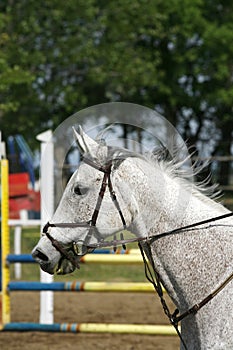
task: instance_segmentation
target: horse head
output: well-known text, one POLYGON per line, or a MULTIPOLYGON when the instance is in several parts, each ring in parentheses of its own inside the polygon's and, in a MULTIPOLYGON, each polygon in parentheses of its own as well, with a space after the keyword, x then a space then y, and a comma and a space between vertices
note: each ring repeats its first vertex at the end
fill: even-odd
POLYGON ((92 245, 125 228, 130 226, 133 216, 132 198, 129 198, 130 194, 130 189, 127 185, 127 179, 128 173, 124 172, 121 166, 126 157, 130 157, 130 152, 106 146, 103 142, 97 142, 91 138, 79 127, 74 133, 77 144, 81 154, 81 163, 70 179, 66 187, 61 200, 50 223, 45 226, 41 237, 32 254, 43 270, 51 274, 57 273, 64 274, 72 272, 78 265, 80 258, 91 250, 92 245))

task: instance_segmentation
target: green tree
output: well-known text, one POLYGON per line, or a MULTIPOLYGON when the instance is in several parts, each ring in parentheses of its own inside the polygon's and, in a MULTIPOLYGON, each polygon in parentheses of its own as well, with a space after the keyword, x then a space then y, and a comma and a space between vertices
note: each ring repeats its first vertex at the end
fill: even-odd
MULTIPOLYGON (((35 135, 42 130, 49 127, 55 127, 77 109, 81 109, 88 104, 88 93, 85 88, 86 80, 86 74, 89 65, 88 61, 93 60, 92 56, 94 39, 92 34, 95 26, 95 7, 90 0, 77 2, 73 1, 62 2, 54 0, 49 0, 44 4, 31 0, 25 0, 19 1, 10 0, 1 3, 2 22, 2 39, 7 38, 2 45, 2 54, 9 72, 16 72, 11 78, 7 74, 6 81, 0 92, 2 104, 0 108, 1 128, 6 138, 9 134, 22 133, 30 143, 35 145, 35 135)), ((6 70, 2 65, 3 76, 6 70)))
MULTIPOLYGON (((232 142, 232 77, 233 3, 228 0, 171 0, 167 1, 129 0, 110 1, 82 0, 71 0, 64 2, 57 0, 49 0, 43 3, 33 0, 6 0, 1 3, 0 33, 0 95, 1 99, 0 112, 1 129, 6 134, 20 132, 32 143, 36 133, 50 126, 54 128, 63 120, 76 111, 91 105, 111 101, 122 101, 133 102, 158 109, 174 124, 191 144, 195 143, 201 153, 229 155, 232 142)), ((219 171, 226 174, 224 182, 229 181, 229 164, 219 171)))
MULTIPOLYGON (((5 114, 17 111, 20 109, 21 103, 19 96, 20 88, 26 88, 30 86, 34 78, 30 71, 25 69, 16 59, 11 61, 12 38, 10 35, 10 17, 5 14, 0 13, 0 48, 1 46, 0 55, 0 116, 0 120, 2 120, 5 114)), ((4 127, 6 124, 4 122, 4 127)))

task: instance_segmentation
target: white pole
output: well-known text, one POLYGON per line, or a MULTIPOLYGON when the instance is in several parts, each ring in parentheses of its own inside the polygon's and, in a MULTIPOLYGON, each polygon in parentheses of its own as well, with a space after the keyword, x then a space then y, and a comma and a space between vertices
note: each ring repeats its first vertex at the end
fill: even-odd
MULTIPOLYGON (((22 226, 20 225, 16 225, 14 231, 14 254, 21 254, 21 238, 22 226)), ((21 280, 21 263, 15 263, 14 266, 15 278, 19 280, 20 278, 21 280)))
MULTIPOLYGON (((54 210, 54 150, 52 136, 52 132, 53 131, 49 130, 45 132, 37 135, 37 140, 41 141, 41 177, 40 181, 41 201, 41 226, 44 226, 51 218, 53 214, 54 210)), ((53 310, 53 306, 54 302, 53 297, 53 291, 41 291, 40 294, 40 323, 46 324, 50 324, 54 323, 53 310)), ((41 274, 40 278, 41 282, 53 282, 53 276, 48 274, 41 270, 41 274)))
POLYGON ((2 134, 0 130, 0 159, 2 159, 6 158, 6 151, 5 142, 2 142, 2 134))
MULTIPOLYGON (((14 254, 19 255, 17 254, 21 254, 21 242, 22 228, 23 222, 29 221, 28 220, 28 214, 27 210, 20 210, 20 221, 22 221, 22 222, 21 226, 20 224, 15 226, 14 235, 14 254)), ((14 264, 15 278, 17 279, 21 279, 21 271, 22 271, 21 267, 21 263, 16 263, 14 264)), ((9 225, 9 222, 8 223, 9 225)))

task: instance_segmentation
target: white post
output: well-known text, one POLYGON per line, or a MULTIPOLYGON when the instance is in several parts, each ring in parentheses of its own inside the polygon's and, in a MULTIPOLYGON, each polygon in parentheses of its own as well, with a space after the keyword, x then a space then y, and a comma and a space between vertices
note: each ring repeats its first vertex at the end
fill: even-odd
MULTIPOLYGON (((20 226, 20 224, 15 226, 14 235, 14 254, 19 255, 17 254, 21 254, 21 242, 22 226, 24 222, 28 221, 28 214, 27 210, 20 210, 20 220, 22 220, 22 224, 20 226)), ((14 264, 15 278, 17 279, 21 279, 21 263, 16 263, 14 264)))
MULTIPOLYGON (((41 141, 41 177, 40 181, 41 201, 41 228, 50 220, 53 214, 54 210, 54 153, 52 136, 52 132, 53 131, 49 130, 45 132, 37 135, 37 140, 41 141)), ((41 291, 40 294, 40 323, 47 324, 51 324, 54 322, 53 311, 53 291, 41 291)), ((41 282, 53 282, 53 276, 48 274, 41 270, 41 274, 40 278, 41 282)))
MULTIPOLYGON (((14 254, 21 254, 21 238, 22 226, 20 225, 16 225, 14 231, 14 254)), ((20 278, 21 280, 21 263, 15 263, 14 266, 15 278, 19 280, 20 278)))
POLYGON ((2 135, 0 130, 0 159, 2 159, 6 158, 6 151, 5 142, 2 141, 2 135))

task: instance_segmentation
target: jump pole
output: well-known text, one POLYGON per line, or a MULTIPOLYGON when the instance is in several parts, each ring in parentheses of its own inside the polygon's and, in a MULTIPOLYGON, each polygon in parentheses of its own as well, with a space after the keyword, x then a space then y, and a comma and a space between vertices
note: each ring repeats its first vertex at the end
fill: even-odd
MULTIPOLYGON (((53 214, 54 208, 54 147, 52 137, 52 130, 48 130, 36 136, 36 138, 41 142, 41 169, 40 180, 41 202, 41 224, 42 226, 50 220, 53 214)), ((40 323, 48 324, 52 324, 54 321, 54 308, 53 291, 42 291, 40 295, 40 323)), ((53 282, 53 276, 48 274, 40 269, 40 278, 41 282, 49 283, 53 282)))
POLYGON ((8 172, 8 159, 0 159, 1 166, 0 164, 1 188, 1 251, 1 267, 0 271, 1 277, 1 287, 0 310, 1 314, 0 319, 0 327, 5 324, 10 322, 10 298, 9 293, 7 288, 10 281, 10 271, 9 267, 7 263, 7 257, 10 251, 10 242, 8 221, 9 213, 9 195, 8 172))
POLYGON ((90 254, 83 256, 80 260, 81 263, 94 264, 98 263, 101 264, 143 264, 143 260, 141 255, 137 254, 128 255, 122 254, 118 255, 110 254, 107 255, 103 254, 90 254))
MULTIPOLYGON (((127 264, 132 265, 143 264, 143 262, 142 257, 138 254, 131 254, 133 255, 125 254, 120 254, 116 255, 112 254, 89 254, 82 257, 81 256, 80 262, 82 263, 93 264, 101 264, 110 265, 108 264, 119 265, 124 264, 129 265, 127 264)), ((9 254, 7 257, 7 261, 10 263, 36 263, 36 262, 30 254, 23 254, 17 255, 13 254, 9 254)))
POLYGON ((127 334, 141 334, 167 336, 175 336, 177 335, 176 331, 174 327, 170 325, 157 325, 135 324, 124 324, 84 323, 57 323, 49 325, 48 324, 26 323, 9 323, 4 326, 3 331, 30 331, 53 332, 90 333, 104 333, 127 334))
POLYGON ((49 283, 35 282, 17 281, 15 282, 10 282, 8 285, 8 289, 11 293, 11 291, 46 291, 50 290, 56 292, 56 291, 71 292, 117 292, 126 293, 130 292, 137 293, 154 293, 154 289, 153 285, 147 282, 93 282, 95 281, 87 282, 72 281, 70 282, 55 282, 49 283))

